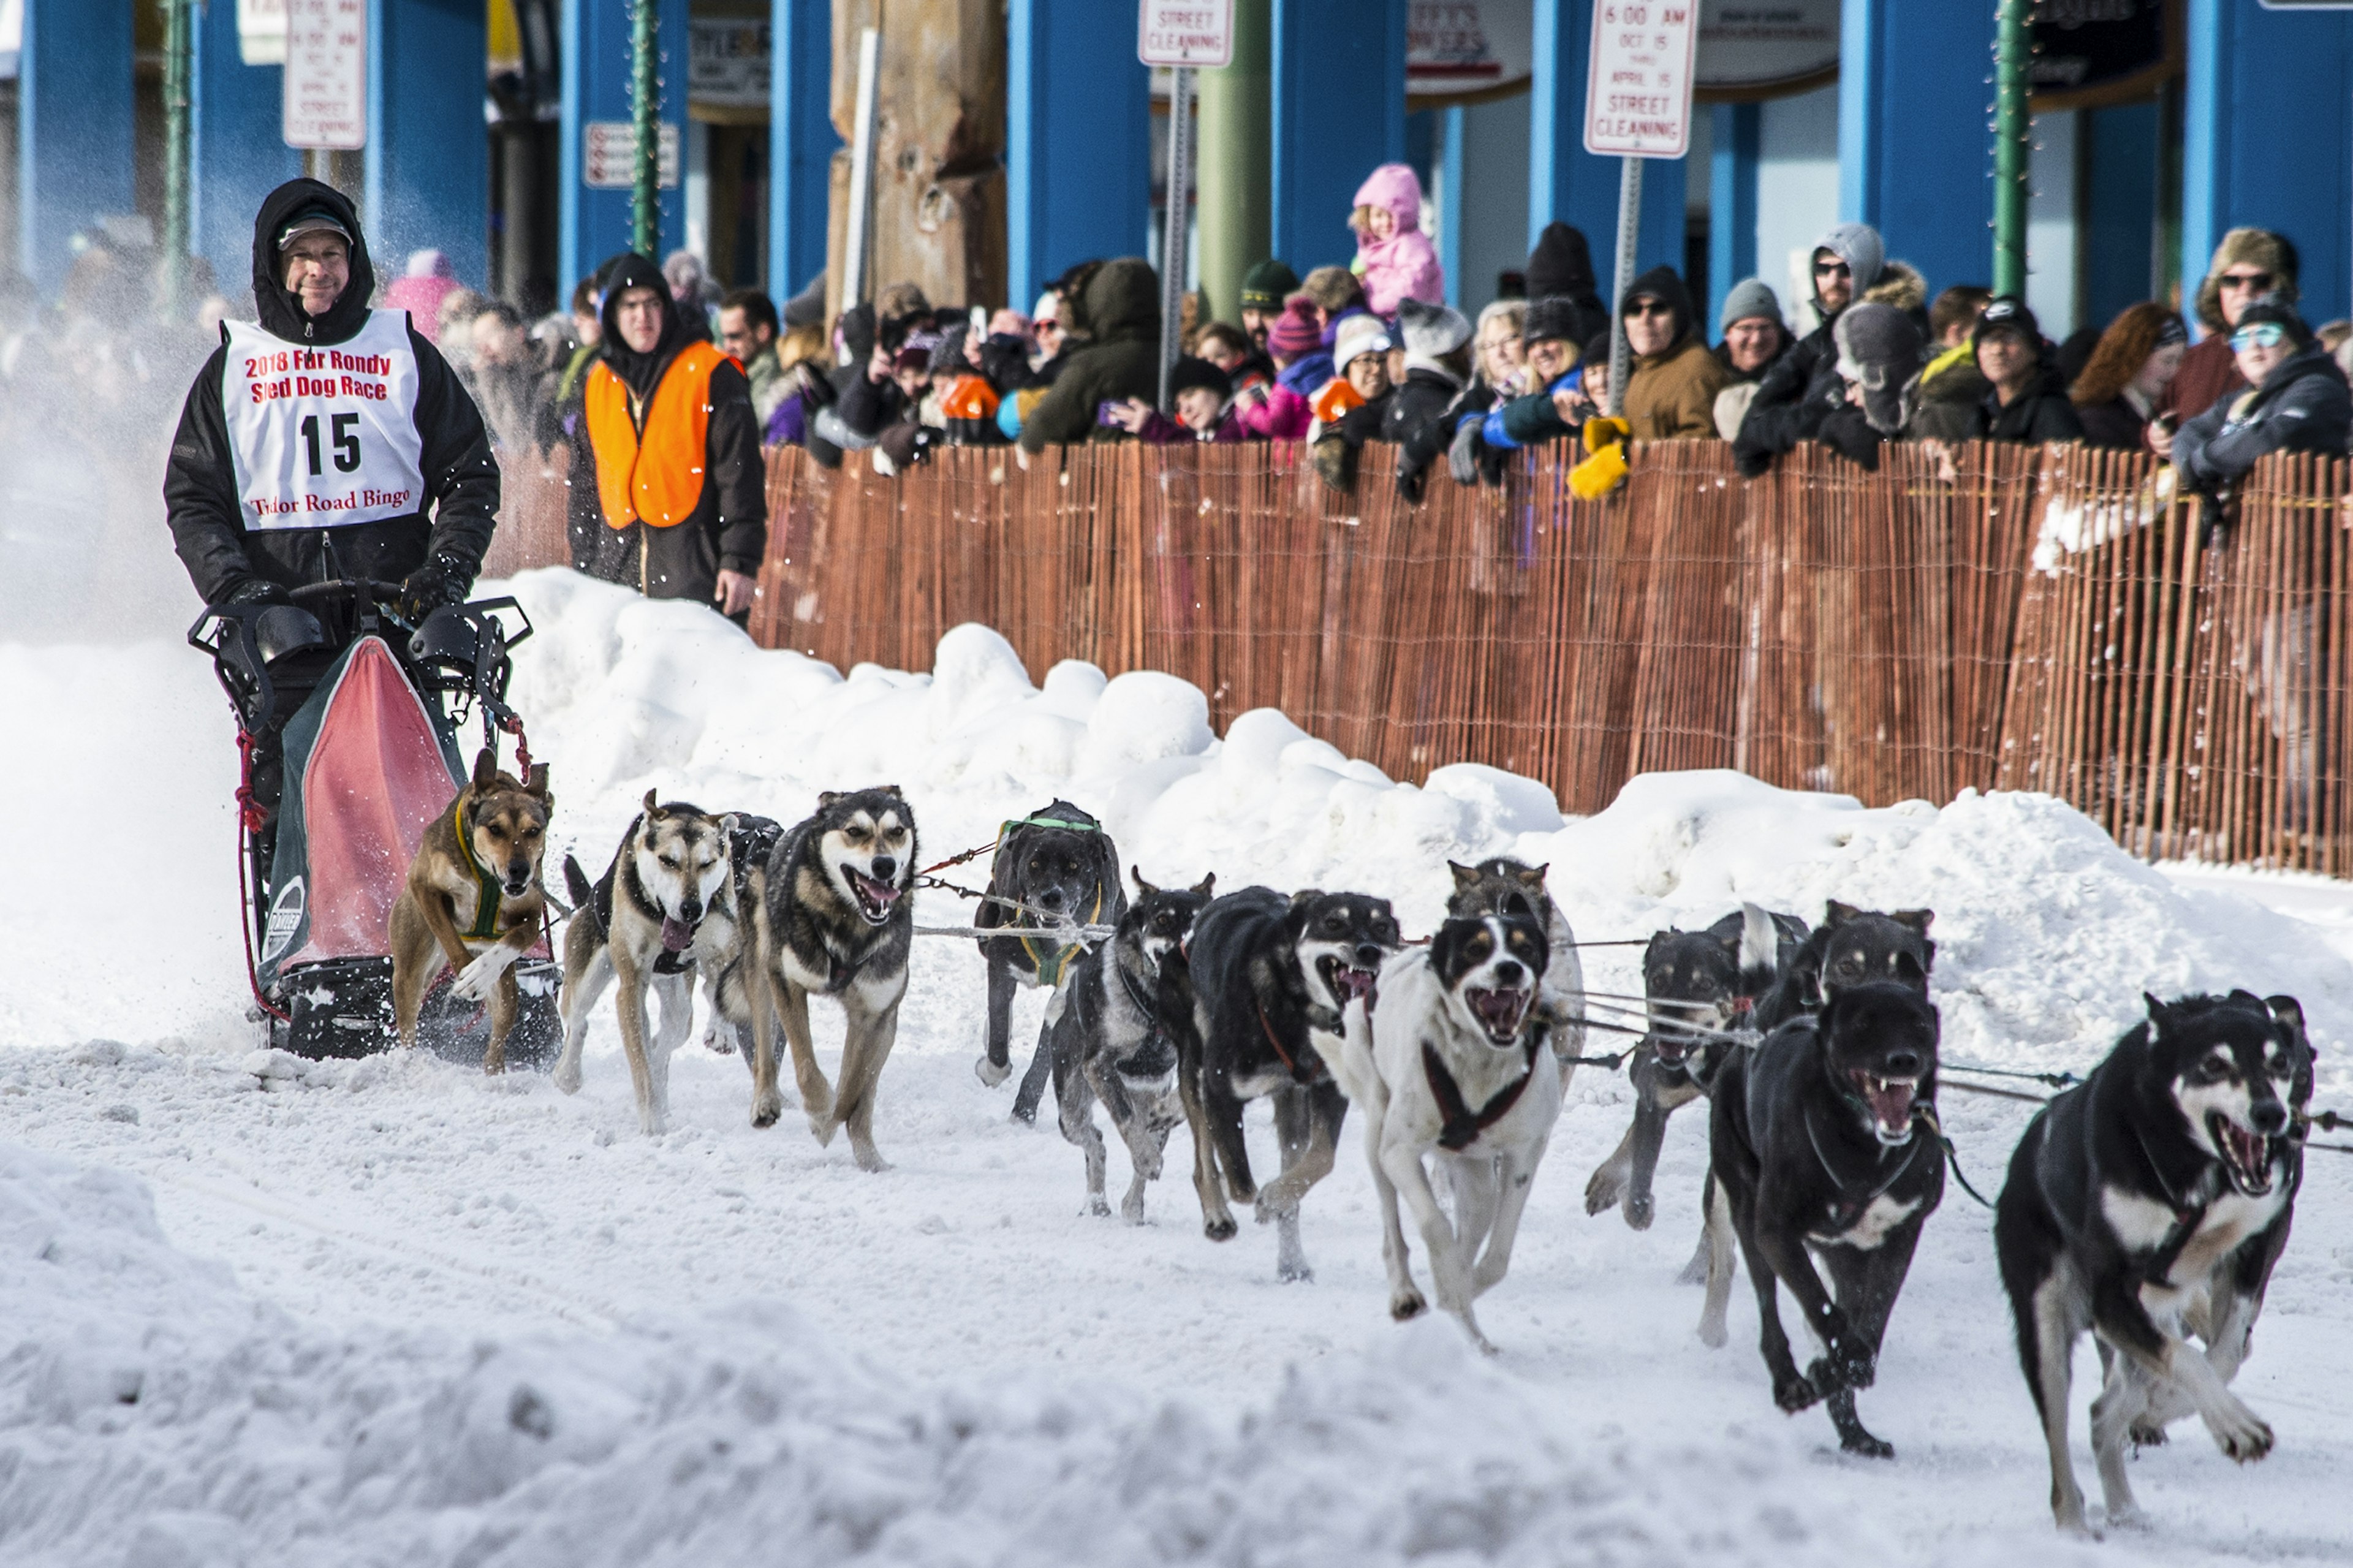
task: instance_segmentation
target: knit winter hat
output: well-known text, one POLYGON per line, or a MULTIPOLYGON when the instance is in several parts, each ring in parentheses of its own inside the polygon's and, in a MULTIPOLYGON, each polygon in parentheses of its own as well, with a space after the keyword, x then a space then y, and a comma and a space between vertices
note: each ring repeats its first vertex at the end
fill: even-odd
POLYGON ((1443 304, 1431 304, 1409 298, 1398 302, 1398 326, 1403 343, 1409 355, 1436 360, 1469 343, 1472 331, 1471 321, 1461 312, 1443 304))
POLYGON ((1565 296, 1534 298, 1528 304, 1522 337, 1525 343, 1551 340, 1578 341, 1588 326, 1587 312, 1577 300, 1565 296))
POLYGON ((1593 294, 1597 285, 1588 244, 1580 230, 1556 220, 1546 225, 1531 253, 1525 269, 1526 292, 1532 300, 1556 296, 1575 297, 1593 294))
POLYGON ((1863 408, 1868 422, 1883 435, 1894 435, 1903 426, 1903 389, 1920 371, 1924 338, 1907 313, 1891 305, 1864 301, 1840 312, 1833 328, 1840 374, 1863 388, 1863 408))
POLYGON ((1832 227, 1817 241, 1815 249, 1828 249, 1848 264, 1854 293, 1857 299, 1877 280, 1884 264, 1885 253, 1881 235, 1869 225, 1848 222, 1832 227))
POLYGON ((1296 358, 1313 353, 1321 343, 1321 331, 1314 312, 1314 308, 1311 300, 1303 296, 1288 300, 1282 312, 1269 326, 1268 345, 1271 352, 1287 358, 1296 358))
POLYGON ((1748 278, 1734 285, 1725 297, 1719 319, 1719 331, 1726 331, 1736 321, 1759 318, 1770 320, 1777 325, 1786 325, 1777 295, 1770 286, 1758 278, 1748 278))
POLYGON ((1269 258, 1257 263, 1246 272, 1240 287, 1240 304, 1241 309, 1272 312, 1282 310, 1286 298, 1299 288, 1299 279, 1292 268, 1280 259, 1269 258))
POLYGON ((1352 361, 1369 353, 1387 353, 1393 345, 1390 338, 1380 319, 1367 314, 1351 317, 1341 325, 1335 345, 1334 363, 1336 371, 1344 376, 1352 361))
POLYGON ((1227 374, 1207 360, 1189 355, 1178 358, 1172 369, 1169 385, 1169 397, 1172 404, 1179 394, 1194 388, 1208 388, 1217 392, 1221 399, 1229 396, 1231 392, 1230 380, 1227 374))

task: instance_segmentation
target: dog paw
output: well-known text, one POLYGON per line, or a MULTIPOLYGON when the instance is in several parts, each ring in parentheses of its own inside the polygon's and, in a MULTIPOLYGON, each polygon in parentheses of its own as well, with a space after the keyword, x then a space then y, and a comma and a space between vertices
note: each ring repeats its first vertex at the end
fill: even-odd
POLYGON ((1654 1215, 1654 1205, 1651 1194, 1629 1194, 1622 1205, 1625 1221, 1630 1227, 1638 1231, 1647 1230, 1651 1226, 1654 1215))
POLYGON ((2128 1427, 2128 1439, 2137 1447, 2152 1447, 2168 1443, 2168 1433, 2163 1426, 2136 1422, 2128 1427))
POLYGON ((892 1169, 891 1163, 881 1156, 877 1149, 871 1143, 860 1145, 853 1143, 853 1159, 860 1169, 870 1173, 881 1173, 892 1169))
POLYGON ((1784 1376, 1776 1376, 1774 1383, 1774 1396, 1777 1406, 1787 1414, 1797 1414, 1818 1403, 1823 1394, 1807 1377, 1793 1373, 1784 1376))
POLYGON ((577 1059, 565 1058, 559 1061, 552 1075, 552 1081, 560 1091, 567 1095, 575 1094, 582 1086, 582 1068, 577 1059))
POLYGON ((1841 1450, 1858 1457, 1883 1459, 1893 1459, 1895 1456, 1894 1446, 1865 1431, 1859 1431, 1841 1437, 1841 1450))
POLYGON ((1303 1260, 1295 1259, 1281 1261, 1278 1265, 1278 1279, 1285 1283, 1312 1283, 1314 1278, 1313 1268, 1303 1260))
POLYGON ((1089 1194, 1084 1213, 1090 1217, 1109 1217, 1111 1212, 1106 1198, 1100 1194, 1089 1194))
POLYGON ((1427 1310, 1426 1300, 1419 1290, 1409 1287, 1392 1294, 1389 1304, 1389 1310, 1393 1320, 1401 1322, 1412 1320, 1427 1310))
POLYGON ((1124 1199, 1121 1210, 1121 1216, 1124 1224, 1131 1226, 1140 1226, 1145 1223, 1145 1202, 1141 1195, 1124 1199))
POLYGON ((772 1090, 767 1094, 755 1097, 751 1112, 752 1126, 764 1129, 772 1126, 780 1119, 784 1102, 780 1092, 772 1090))
POLYGON ((2151 1517, 2137 1503, 2128 1502, 2118 1506, 2111 1506, 2105 1510, 2104 1522, 2108 1528, 2134 1531, 2145 1531, 2152 1526, 2151 1517))
POLYGON ((1585 1194, 1585 1208, 1589 1216, 1597 1215, 1620 1204, 1623 1191, 1623 1180, 1613 1167, 1605 1165, 1595 1172, 1589 1179, 1585 1194))
POLYGON ((2232 1398, 2227 1406, 2207 1416, 2207 1425, 2223 1455, 2242 1464, 2263 1459, 2273 1448, 2274 1439, 2272 1428, 2243 1404, 2232 1398))
POLYGON ((1026 1126, 1034 1126, 1036 1122, 1036 1106, 1024 1106, 1017 1103, 1008 1114, 1008 1120, 1017 1124, 1026 1126))
POLYGON ((1002 1085, 1010 1076, 1011 1070, 1009 1063, 998 1064, 983 1056, 976 1061, 976 1073, 982 1085, 992 1089, 1002 1085))
POLYGON ((1824 1395, 1839 1391, 1869 1388, 1875 1378, 1875 1358, 1869 1352, 1840 1349, 1834 1341, 1831 1354, 1817 1359, 1807 1368, 1806 1380, 1824 1395))
POLYGON ((1697 1335, 1703 1344, 1712 1349, 1721 1349, 1729 1342, 1726 1323, 1721 1316, 1711 1318, 1704 1317, 1698 1327, 1697 1335))
POLYGON ((1238 1225, 1229 1213, 1205 1217, 1203 1231, 1206 1237, 1212 1242, 1224 1242, 1232 1240, 1238 1233, 1238 1225))
POLYGON ((812 1134, 822 1147, 828 1147, 840 1125, 832 1116, 829 1109, 824 1111, 810 1109, 807 1112, 807 1121, 812 1134))
POLYGON ((473 958, 457 976, 451 986, 452 994, 460 999, 479 1003, 489 1001, 499 978, 508 965, 507 953, 511 951, 501 946, 492 948, 473 958))

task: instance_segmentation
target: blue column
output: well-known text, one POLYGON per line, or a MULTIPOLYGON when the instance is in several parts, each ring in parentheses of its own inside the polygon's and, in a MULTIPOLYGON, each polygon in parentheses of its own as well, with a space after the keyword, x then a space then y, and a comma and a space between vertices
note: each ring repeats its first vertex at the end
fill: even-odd
POLYGON ((830 119, 831 6, 828 0, 772 0, 772 61, 769 216, 769 292, 780 304, 804 287, 827 266, 831 157, 841 142, 830 119))
POLYGON ((1463 144, 1466 128, 1465 108, 1458 104, 1443 110, 1440 136, 1439 163, 1440 196, 1439 258, 1444 274, 1447 303, 1460 309, 1462 300, 1461 266, 1464 195, 1462 185, 1464 176, 1463 144))
POLYGON ((18 264, 45 295, 56 293, 70 263, 69 237, 102 215, 128 214, 135 210, 132 185, 132 34, 131 6, 79 0, 24 0, 18 84, 18 264))
POLYGON ((193 11, 192 134, 192 241, 195 253, 211 264, 219 289, 231 299, 237 298, 250 280, 253 225, 263 198, 277 185, 302 174, 302 154, 283 143, 282 66, 247 66, 240 57, 235 5, 216 3, 193 11))
POLYGON ((476 0, 374 0, 367 52, 368 129, 364 156, 365 202, 364 215, 371 253, 384 277, 398 277, 402 258, 412 249, 431 247, 448 253, 458 278, 470 288, 487 289, 489 202, 488 139, 484 110, 487 26, 485 7, 476 0))
POLYGON ((1725 300, 1734 284, 1757 274, 1757 179, 1762 116, 1760 103, 1720 104, 1712 108, 1709 288, 1706 321, 1712 337, 1725 300))
POLYGON ((1843 7, 1839 105, 1840 213, 1841 220, 1869 223, 1882 233, 1888 258, 1906 260, 1925 275, 1931 296, 1950 284, 1990 282, 1993 143, 1989 124, 1995 5, 1955 0, 1847 0, 1843 7))
POLYGON ((2089 141, 2081 195, 2084 324, 2104 327, 2128 305, 2156 297, 2153 283, 2162 118, 2159 104, 2153 100, 2084 111, 2081 133, 2089 141))
MULTIPOLYGON (((564 0, 563 19, 558 271, 560 298, 606 258, 630 247, 630 190, 588 188, 585 184, 585 129, 589 121, 628 121, 631 117, 628 88, 630 55, 629 0, 564 0)), ((682 166, 688 53, 687 0, 661 0, 659 16, 660 121, 679 127, 682 166)), ((682 190, 669 186, 659 191, 659 248, 664 255, 684 243, 682 190)))
POLYGON ((2298 247, 2301 311, 2314 323, 2346 314, 2353 289, 2353 19, 2343 12, 2267 11, 2243 0, 2189 0, 2184 121, 2181 274, 2185 301, 2193 299, 2222 233, 2234 226, 2258 226, 2284 234, 2298 247))
POLYGON ((1138 59, 1138 6, 1111 0, 1011 0, 1008 7, 1007 132, 1008 272, 1010 303, 1025 311, 1046 284, 1078 261, 1146 254, 1151 209, 1151 130, 1148 73, 1138 59))
MULTIPOLYGON (((1613 285, 1621 159, 1589 155, 1583 148, 1592 23, 1592 0, 1535 0, 1528 222, 1530 247, 1546 225, 1557 218, 1583 231, 1591 249, 1602 294, 1607 298, 1613 285)), ((1665 263, 1682 271, 1684 262, 1686 173, 1683 160, 1645 160, 1637 271, 1665 263)))
POLYGON ((1355 240, 1346 226, 1356 191, 1377 165, 1406 159, 1406 0, 1275 0, 1271 22, 1271 250, 1303 275, 1317 265, 1347 262, 1355 253, 1355 240))

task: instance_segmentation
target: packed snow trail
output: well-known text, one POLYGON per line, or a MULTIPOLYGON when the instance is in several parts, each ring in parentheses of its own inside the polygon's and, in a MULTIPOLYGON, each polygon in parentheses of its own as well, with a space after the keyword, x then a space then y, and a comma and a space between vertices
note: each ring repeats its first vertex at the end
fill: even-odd
MULTIPOLYGON (((2051 1533, 2039 1437, 2008 1331, 1985 1215, 1956 1188, 1930 1221, 1863 1415, 1900 1450, 1892 1467, 1840 1458, 1826 1417, 1774 1411, 1743 1289, 1725 1352, 1696 1343, 1697 1291, 1672 1283, 1694 1237, 1704 1122, 1688 1110, 1671 1126, 1651 1231, 1582 1213, 1582 1186, 1630 1114, 1623 1076, 1579 1072, 1505 1283, 1481 1304, 1499 1360, 1479 1363, 1451 1321, 1389 1324, 1372 1195, 1355 1131, 1303 1211, 1314 1285, 1276 1285, 1269 1232, 1203 1241, 1180 1134, 1140 1229, 1083 1215, 1080 1154, 975 1080, 982 965, 968 942, 923 942, 876 1127, 894 1172, 868 1177, 786 1122, 754 1132, 742 1064, 690 1044, 674 1064, 674 1132, 638 1137, 608 1008, 597 1017, 581 1095, 417 1058, 315 1064, 259 1051, 242 1014, 226 707, 195 654, 142 647, 0 649, 6 729, 72 766, 0 773, 26 880, 0 988, 0 1314, 17 1330, 0 1372, 0 1561, 41 1564, 722 1563, 776 1559, 905 1563, 2057 1563, 2095 1560, 2051 1533)), ((2186 893, 2055 801, 2004 795, 1874 811, 1719 773, 1643 778, 1600 816, 1565 824, 1538 785, 1480 767, 1398 786, 1264 712, 1213 737, 1200 693, 1171 678, 1059 666, 1036 688, 998 637, 959 627, 927 677, 764 654, 705 614, 545 572, 515 583, 542 634, 519 651, 515 698, 554 777, 557 840, 599 868, 645 789, 791 819, 823 788, 895 781, 917 810, 928 863, 1060 794, 1098 813, 1147 877, 1353 888, 1393 896, 1409 932, 1430 928, 1455 859, 1504 851, 1543 862, 1582 937, 1708 921, 1743 897, 1815 918, 1824 899, 1932 909, 1949 1059, 2082 1068, 2158 992, 2239 984, 2302 996, 2322 1050, 2322 1103, 2346 1104, 2353 969, 2338 948, 2348 902, 2323 883, 2283 884, 2321 923, 2274 913, 2201 873, 2186 893)), ((2241 1391, 2281 1434, 2271 1459, 2239 1469, 2190 1421, 2137 1465, 2154 1527, 2102 1547, 2104 1562, 2341 1562, 2353 1540, 2335 1500, 2353 1445, 2340 1394, 2353 1368, 2353 1158, 2316 1154, 2241 1391)), ((1977 1184, 1991 1190, 2029 1108, 1947 1090, 1944 1117, 1977 1184)), ((1634 990, 1639 949, 1594 949, 1591 984, 1634 990)), ((1017 1066, 1035 1037, 1039 998, 1016 1010, 1017 1066)), ((818 1009, 820 1056, 832 1067, 839 1016, 818 1009)), ((926 893, 919 919, 959 919, 955 900, 926 893)))

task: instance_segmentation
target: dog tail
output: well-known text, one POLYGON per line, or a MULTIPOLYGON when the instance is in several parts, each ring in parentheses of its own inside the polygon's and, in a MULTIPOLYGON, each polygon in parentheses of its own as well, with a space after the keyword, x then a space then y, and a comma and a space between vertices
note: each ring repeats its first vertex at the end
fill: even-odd
POLYGON ((594 886, 572 854, 566 853, 564 861, 564 871, 568 892, 575 909, 585 909, 591 905, 594 896, 594 886))
POLYGON ((1738 952, 1740 994, 1758 997, 1770 988, 1778 977, 1779 933, 1770 914, 1754 902, 1744 902, 1742 909, 1743 924, 1738 952))

